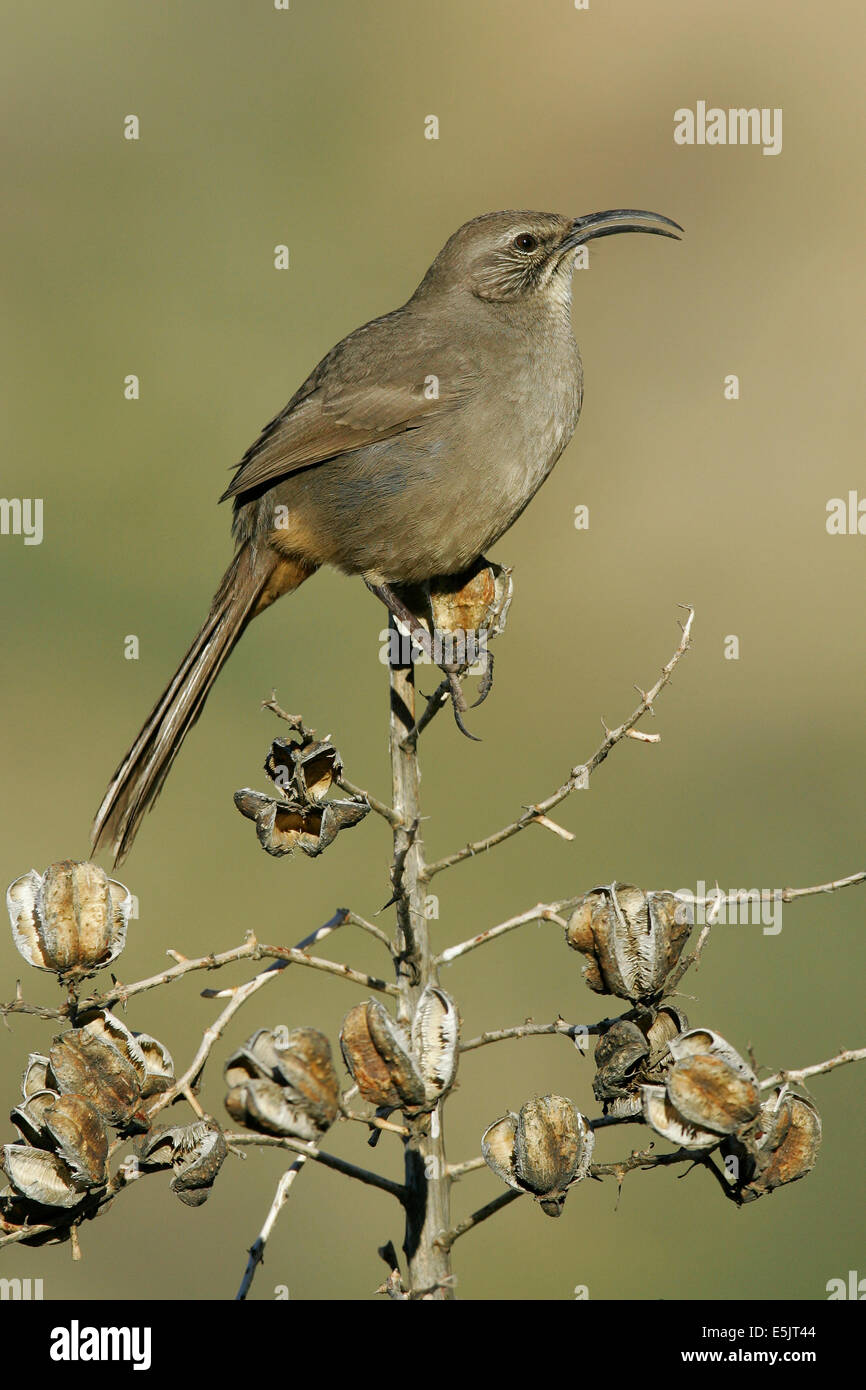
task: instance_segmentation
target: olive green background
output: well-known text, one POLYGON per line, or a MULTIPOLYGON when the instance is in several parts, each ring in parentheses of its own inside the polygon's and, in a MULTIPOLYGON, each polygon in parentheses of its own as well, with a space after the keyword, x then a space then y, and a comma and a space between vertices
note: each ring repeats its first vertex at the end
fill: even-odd
MULTIPOLYGON (((215 506, 230 466, 332 342, 404 300, 454 227, 483 210, 518 206, 580 214, 621 205, 658 210, 686 226, 682 244, 638 236, 597 242, 575 280, 574 323, 587 374, 583 420, 554 475, 494 557, 515 566, 516 592, 491 699, 469 719, 482 744, 467 743, 443 715, 424 738, 425 839, 434 857, 492 830, 553 789, 631 707, 676 647, 682 601, 696 604, 695 645, 656 707, 657 747, 628 741, 558 813, 573 842, 536 830, 438 879, 437 943, 452 943, 526 907, 618 877, 650 887, 807 885, 862 867, 864 536, 828 537, 825 503, 866 484, 862 462, 863 7, 855 3, 678 3, 481 0, 294 0, 285 14, 265 0, 185 0, 177 5, 80 0, 73 6, 8 6, 2 70, 6 300, 3 495, 44 498, 44 544, 1 537, 3 674, 1 855, 3 882, 62 857, 86 857, 88 827, 109 775, 196 629, 231 552, 228 509, 215 506), (784 152, 674 145, 673 111, 702 99, 712 105, 784 108, 784 152), (125 374, 140 375, 141 400, 123 400, 125 374), (741 400, 724 400, 723 377, 740 374, 741 400), (291 270, 273 269, 273 247, 291 246, 291 270), (142 122, 137 144, 121 138, 128 112, 142 122), (139 635, 140 661, 123 659, 125 635, 139 635), (440 140, 424 139, 425 115, 440 117, 440 140), (723 659, 728 634, 740 637, 740 660, 723 659), (579 503, 591 509, 588 532, 572 524, 579 503)), ((254 626, 231 661, 120 876, 141 901, 118 972, 128 982, 159 970, 169 946, 190 955, 239 943, 245 931, 292 944, 345 904, 371 916, 388 897, 389 834, 372 815, 317 861, 268 859, 231 803, 236 787, 266 785, 260 767, 276 723, 258 704, 270 691, 337 742, 354 781, 387 794, 386 671, 377 658, 383 613, 360 583, 326 572, 254 626)), ((852 1067, 813 1082, 826 1130, 818 1168, 808 1180, 738 1213, 702 1171, 632 1174, 618 1203, 613 1182, 576 1188, 557 1224, 523 1200, 455 1246, 461 1298, 620 1298, 824 1298, 827 1280, 865 1269, 862 1220, 863 1070, 852 1067)), ((682 1004, 769 1068, 806 1065, 863 1042, 863 888, 787 906, 781 935, 719 926, 682 1004)), ((162 1175, 138 1183, 82 1234, 83 1264, 64 1247, 3 1252, 2 1275, 43 1277, 46 1297, 231 1298, 285 1162, 276 1151, 229 1159, 205 1208, 182 1208, 162 1175)), ((402 1234, 393 1201, 308 1164, 277 1227, 252 1297, 368 1298, 385 1275, 375 1247, 402 1234)), ((557 927, 529 927, 454 964, 442 981, 459 999, 465 1036, 532 1017, 592 1022, 615 1005, 589 993, 557 927)), ((564 1039, 540 1038, 468 1054, 445 1118, 452 1160, 474 1156, 484 1127, 534 1094, 565 1092, 592 1114, 591 1067, 564 1039)), ((230 1048, 262 1024, 319 1025, 335 1041, 356 987, 294 968, 244 1008, 206 1073, 203 1104, 222 1115, 221 1065, 230 1048)), ((217 978, 197 976, 131 1003, 128 1023, 159 1035, 183 1067, 217 1008, 198 993, 217 978)), ((13 1104, 26 1053, 49 1043, 53 1025, 17 1016, 0 1036, 3 1111, 13 1104)), ((398 1142, 368 1151, 362 1126, 339 1126, 325 1145, 398 1176, 398 1142)), ((26 970, 6 934, 0 941, 0 998, 22 974, 29 999, 58 1000, 53 978, 26 970)), ((348 928, 321 949, 370 970, 386 966, 377 943, 348 928)), ((454 1188, 458 1217, 498 1193, 486 1170, 454 1188)), ((596 1155, 610 1159, 648 1142, 644 1129, 602 1132, 596 1155)))

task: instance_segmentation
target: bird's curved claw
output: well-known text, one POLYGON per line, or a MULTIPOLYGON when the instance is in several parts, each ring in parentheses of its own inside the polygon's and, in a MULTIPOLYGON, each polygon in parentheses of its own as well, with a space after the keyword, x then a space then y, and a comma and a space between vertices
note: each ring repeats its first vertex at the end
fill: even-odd
POLYGON ((473 741, 483 741, 478 737, 471 733, 464 724, 462 717, 467 708, 466 700, 461 687, 458 673, 454 669, 445 672, 449 682, 453 713, 458 728, 463 735, 473 741))
POLYGON ((494 664, 493 653, 486 649, 485 654, 485 666, 480 685, 478 696, 470 708, 476 708, 482 704, 487 698, 493 686, 494 664))

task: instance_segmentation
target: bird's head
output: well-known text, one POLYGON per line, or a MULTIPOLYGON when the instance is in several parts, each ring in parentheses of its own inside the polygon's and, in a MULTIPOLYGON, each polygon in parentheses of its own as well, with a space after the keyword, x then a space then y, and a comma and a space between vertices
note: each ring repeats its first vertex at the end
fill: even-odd
POLYGON ((522 211, 502 211, 482 215, 461 226, 450 238, 429 269, 416 295, 432 291, 466 290, 478 298, 493 302, 511 302, 546 294, 557 299, 568 299, 577 250, 592 239, 628 232, 641 232, 675 238, 683 231, 678 224, 659 214, 629 209, 617 209, 576 218, 556 214, 522 211))

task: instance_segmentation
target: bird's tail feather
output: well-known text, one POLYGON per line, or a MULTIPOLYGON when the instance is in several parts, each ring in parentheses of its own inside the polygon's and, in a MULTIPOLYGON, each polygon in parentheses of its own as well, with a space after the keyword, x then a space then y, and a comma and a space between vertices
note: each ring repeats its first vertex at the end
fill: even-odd
POLYGON ((213 683, 251 618, 275 597, 303 581, 311 571, 298 568, 296 581, 274 583, 275 571, 286 568, 270 550, 255 558, 249 545, 243 546, 224 575, 205 621, 165 691, 157 701, 141 731, 113 775, 93 824, 91 838, 93 850, 109 848, 117 865, 125 858, 145 812, 153 805, 185 737, 200 714, 213 683))

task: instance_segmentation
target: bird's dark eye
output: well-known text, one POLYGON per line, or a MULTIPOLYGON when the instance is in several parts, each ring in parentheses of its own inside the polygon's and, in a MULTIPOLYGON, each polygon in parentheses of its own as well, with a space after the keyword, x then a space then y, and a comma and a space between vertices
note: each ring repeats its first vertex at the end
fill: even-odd
POLYGON ((519 250, 525 253, 529 253, 535 250, 538 245, 538 241, 536 237, 529 233, 523 233, 515 237, 513 245, 519 250))

